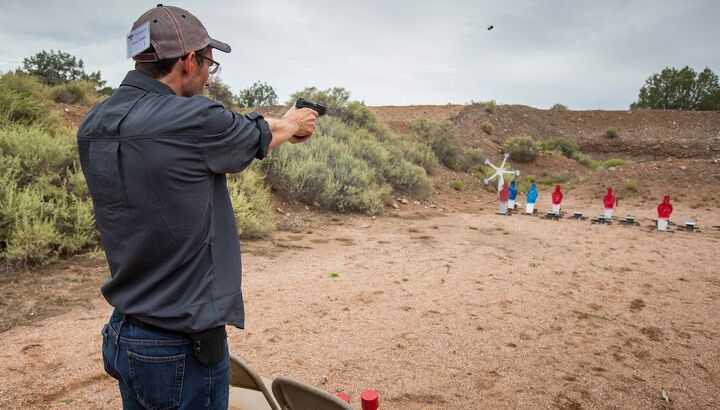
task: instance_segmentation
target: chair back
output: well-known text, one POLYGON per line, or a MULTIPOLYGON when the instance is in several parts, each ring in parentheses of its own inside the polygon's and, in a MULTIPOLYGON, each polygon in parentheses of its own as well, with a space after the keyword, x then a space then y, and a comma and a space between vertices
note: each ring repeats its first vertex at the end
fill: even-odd
POLYGON ((348 403, 330 393, 285 376, 281 376, 273 380, 272 385, 272 390, 275 397, 282 410, 357 410, 348 403))

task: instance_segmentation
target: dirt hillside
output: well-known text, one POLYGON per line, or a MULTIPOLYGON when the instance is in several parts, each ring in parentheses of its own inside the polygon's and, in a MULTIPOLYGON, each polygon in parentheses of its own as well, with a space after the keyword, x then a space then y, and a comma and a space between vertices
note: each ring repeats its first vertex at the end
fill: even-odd
MULTIPOLYGON (((508 137, 527 135, 539 140, 562 137, 577 141, 581 151, 598 160, 618 158, 630 161, 627 165, 600 171, 591 171, 572 160, 548 153, 542 154, 535 162, 527 164, 513 163, 525 175, 534 175, 540 180, 556 177, 564 170, 570 174, 569 186, 577 195, 590 200, 600 198, 607 187, 614 187, 623 199, 655 201, 668 194, 691 202, 692 207, 700 207, 712 199, 720 187, 720 111, 708 112, 696 112, 673 110, 605 111, 542 110, 520 105, 498 105, 492 113, 485 112, 483 104, 462 106, 457 105, 437 106, 393 106, 373 107, 379 118, 400 134, 410 134, 412 121, 423 118, 433 121, 449 120, 454 124, 463 148, 482 148, 489 158, 497 164, 502 158, 501 149, 508 137), (610 126, 618 130, 618 138, 608 138, 605 134, 610 126), (495 127, 491 135, 484 132, 481 127, 486 121, 495 127), (636 182, 636 189, 630 191, 624 187, 628 181, 636 182)), ((440 179, 435 185, 446 185, 447 181, 440 179)))

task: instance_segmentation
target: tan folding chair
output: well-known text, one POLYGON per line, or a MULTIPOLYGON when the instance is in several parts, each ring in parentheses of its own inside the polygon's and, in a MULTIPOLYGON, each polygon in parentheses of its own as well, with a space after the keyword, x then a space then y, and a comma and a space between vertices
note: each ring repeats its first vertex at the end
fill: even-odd
POLYGON ((275 400, 271 392, 271 380, 259 376, 247 365, 234 355, 230 355, 230 377, 229 410, 280 410, 279 406, 275 400))
POLYGON ((285 376, 280 376, 272 381, 272 390, 274 395, 282 410, 356 410, 353 406, 339 398, 327 392, 285 376))

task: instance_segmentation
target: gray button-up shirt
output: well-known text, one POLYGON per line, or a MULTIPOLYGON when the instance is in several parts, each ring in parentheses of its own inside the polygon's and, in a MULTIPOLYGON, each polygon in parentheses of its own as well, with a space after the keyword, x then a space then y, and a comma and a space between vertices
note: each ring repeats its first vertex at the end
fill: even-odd
POLYGON ((121 312, 162 328, 183 332, 195 332, 225 324, 244 327, 244 310, 241 289, 241 260, 238 233, 224 174, 239 172, 249 165, 254 158, 262 159, 267 153, 271 135, 267 122, 258 114, 241 115, 226 109, 219 103, 200 95, 189 97, 178 96, 166 85, 140 72, 130 71, 116 92, 89 112, 80 125, 77 135, 81 164, 93 201, 97 225, 112 275, 102 287, 102 292, 107 301, 121 312))

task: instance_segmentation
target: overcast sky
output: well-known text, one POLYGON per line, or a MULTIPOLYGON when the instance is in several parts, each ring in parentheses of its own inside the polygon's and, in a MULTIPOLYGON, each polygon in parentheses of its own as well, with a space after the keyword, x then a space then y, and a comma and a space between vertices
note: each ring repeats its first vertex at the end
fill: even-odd
MULTIPOLYGON (((707 67, 720 75, 720 0, 553 0, 395 1, 292 0, 220 1, 178 1, 165 4, 183 7, 202 20, 211 36, 234 47, 230 55, 215 51, 215 59, 222 64, 221 78, 235 93, 259 80, 274 86, 281 101, 306 86, 347 88, 352 98, 373 105, 441 104, 493 100, 503 104, 522 104, 544 109, 561 102, 573 109, 627 109, 646 79, 666 67, 692 66, 697 72, 707 67)), ((137 17, 157 3, 144 1, 65 1, 1 0, 0 5, 0 72, 6 72, 22 65, 22 59, 43 50, 62 50, 83 59, 87 72, 100 70, 110 86, 116 87, 133 64, 125 56, 125 37, 137 17)))

